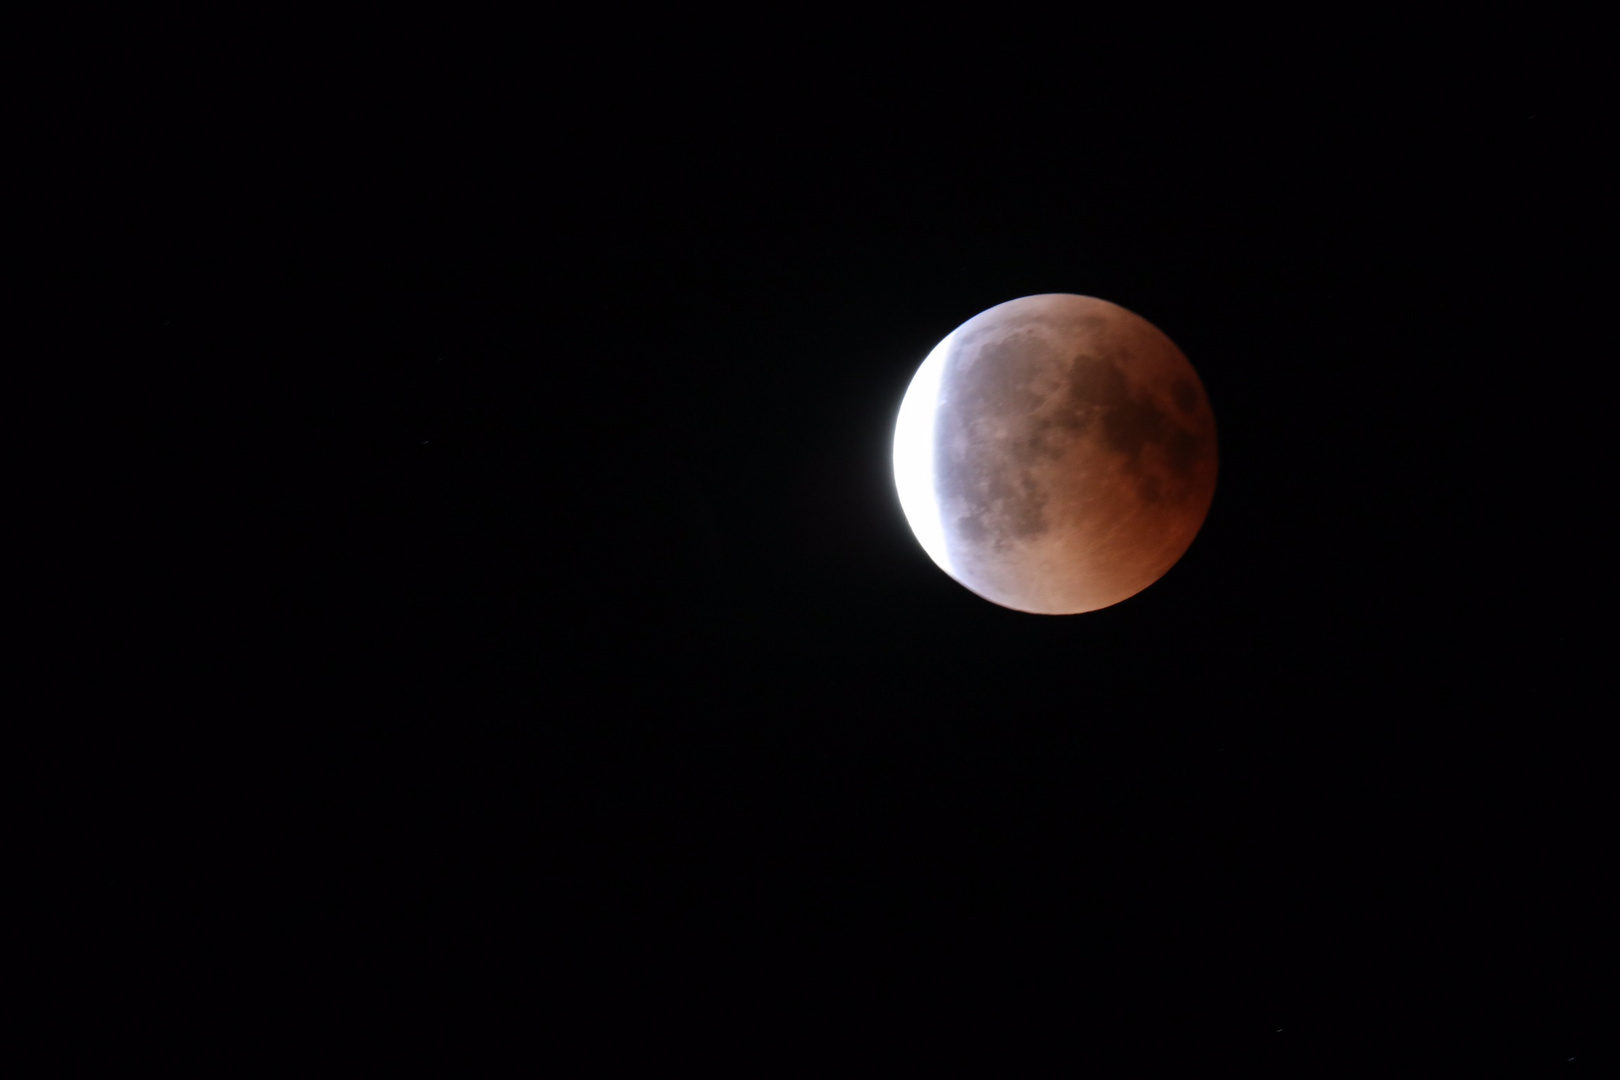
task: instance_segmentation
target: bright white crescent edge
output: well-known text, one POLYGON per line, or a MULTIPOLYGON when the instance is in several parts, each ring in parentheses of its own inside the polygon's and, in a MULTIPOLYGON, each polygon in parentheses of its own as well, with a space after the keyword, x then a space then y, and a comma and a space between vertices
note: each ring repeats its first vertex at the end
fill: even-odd
POLYGON ((935 485, 934 428, 944 371, 955 337, 954 330, 934 347, 915 374, 902 401, 895 429, 893 456, 895 479, 902 510, 914 534, 929 557, 944 571, 951 572, 935 485))

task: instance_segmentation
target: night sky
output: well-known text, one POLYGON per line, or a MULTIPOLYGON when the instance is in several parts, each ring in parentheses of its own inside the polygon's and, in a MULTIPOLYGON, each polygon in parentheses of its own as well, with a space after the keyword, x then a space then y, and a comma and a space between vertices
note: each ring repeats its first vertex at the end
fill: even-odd
POLYGON ((226 834, 189 824, 230 885, 212 886, 282 1022, 294 1028, 411 1015, 511 1017, 543 1048, 584 1031, 609 1033, 602 1052, 655 1052, 665 1029, 739 1048, 764 1076, 813 1047, 836 1058, 876 1044, 902 1056, 1035 1047, 1072 1066, 1180 1059, 1217 1066, 1410 1061, 1553 1062, 1612 1053, 1612 791, 1608 683, 1599 680, 1600 382, 1613 347, 1571 328, 1593 290, 1584 220, 1594 137, 1555 95, 1499 74, 1388 91, 1383 68, 1312 78, 1312 62, 1179 74, 1175 58, 1130 77, 1040 43, 978 63, 877 50, 712 64, 666 56, 652 34, 597 62, 377 59, 343 94, 302 96, 260 84, 205 123, 155 132, 157 234, 133 319, 144 346, 180 362, 146 417, 191 458, 233 462, 180 510, 224 556, 200 667, 223 674, 188 756, 204 789, 246 811, 226 834), (1092 615, 1032 617, 983 602, 932 566, 899 513, 889 458, 893 419, 911 374, 938 339, 987 306, 1043 291, 1098 295, 1148 318, 1179 345, 1204 379, 1220 431, 1221 473, 1209 520, 1183 560, 1143 594, 1092 615), (179 132, 218 132, 217 154, 179 132))

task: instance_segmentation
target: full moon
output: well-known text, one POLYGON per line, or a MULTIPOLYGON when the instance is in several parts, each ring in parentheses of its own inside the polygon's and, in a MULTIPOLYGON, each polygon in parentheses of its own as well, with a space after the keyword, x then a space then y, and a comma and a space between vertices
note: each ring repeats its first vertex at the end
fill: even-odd
POLYGON ((919 367, 901 404, 894 439, 895 478, 903 511, 922 548, 939 567, 970 591, 1003 607, 1036 614, 1074 614, 1109 607, 1140 592, 1163 576, 1184 555, 1208 514, 1217 476, 1215 421, 1201 382, 1188 360, 1166 335, 1142 317, 1105 300, 1066 293, 1016 298, 975 315, 940 342, 919 367))

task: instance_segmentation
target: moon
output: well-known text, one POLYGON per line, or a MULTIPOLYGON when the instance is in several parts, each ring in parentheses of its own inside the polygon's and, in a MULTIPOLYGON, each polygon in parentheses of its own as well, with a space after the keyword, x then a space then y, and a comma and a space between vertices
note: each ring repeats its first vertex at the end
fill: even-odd
POLYGON ((903 513, 926 554, 949 576, 979 596, 1012 610, 1040 614, 1073 614, 1103 609, 1133 596, 1161 578, 1186 552, 1209 513, 1218 469, 1215 424, 1203 385, 1186 357, 1162 331, 1127 309, 1096 297, 1045 293, 1014 299, 983 311, 958 327, 931 351, 908 386, 895 427, 893 468, 903 513))

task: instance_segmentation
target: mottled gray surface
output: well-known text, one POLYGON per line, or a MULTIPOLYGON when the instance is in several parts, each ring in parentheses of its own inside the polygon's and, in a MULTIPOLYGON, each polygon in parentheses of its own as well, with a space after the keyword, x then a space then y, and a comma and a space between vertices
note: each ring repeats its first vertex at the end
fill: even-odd
POLYGON ((935 426, 935 485, 952 574, 970 589, 999 604, 1024 611, 1057 614, 1094 610, 1126 599, 1161 577, 1185 552, 1207 514, 1214 490, 1217 454, 1213 416, 1195 371, 1174 344, 1151 324, 1123 308, 1095 298, 1052 294, 1017 299, 982 312, 958 329, 946 362, 935 426))

